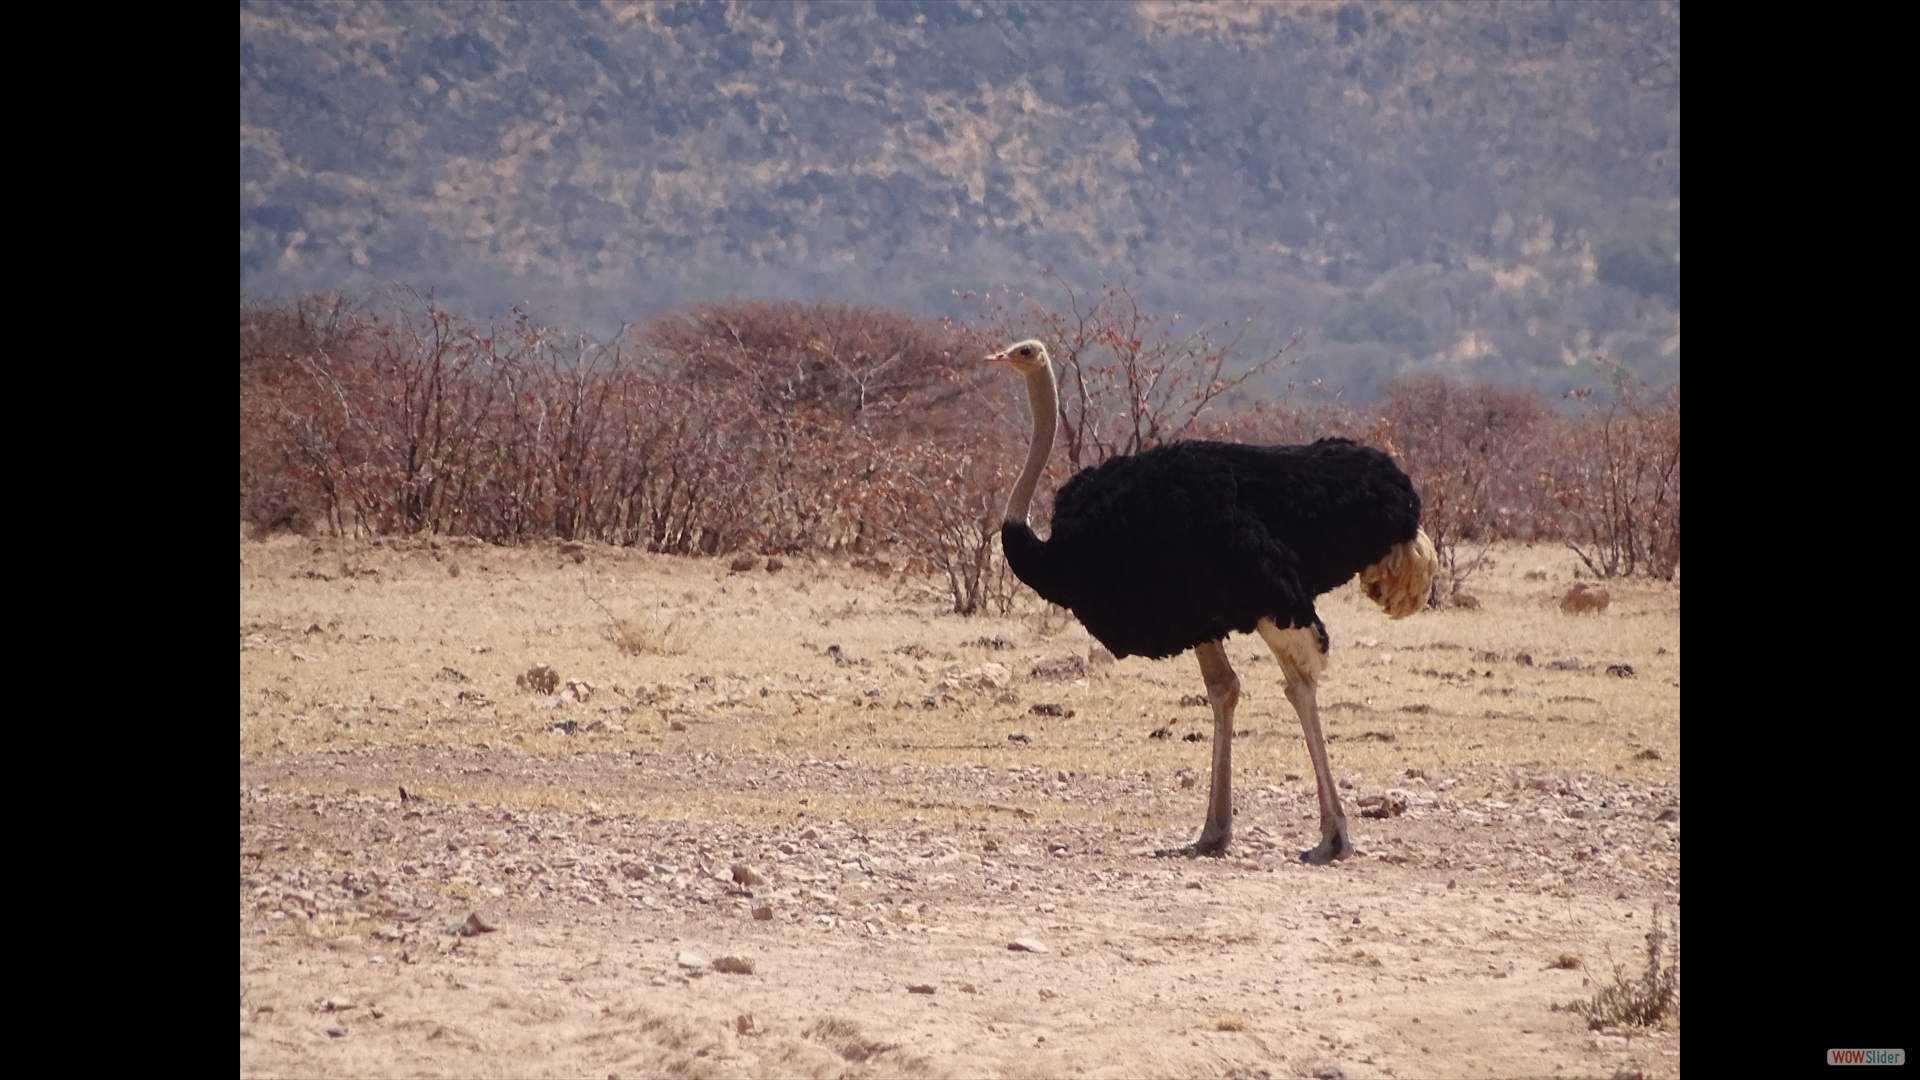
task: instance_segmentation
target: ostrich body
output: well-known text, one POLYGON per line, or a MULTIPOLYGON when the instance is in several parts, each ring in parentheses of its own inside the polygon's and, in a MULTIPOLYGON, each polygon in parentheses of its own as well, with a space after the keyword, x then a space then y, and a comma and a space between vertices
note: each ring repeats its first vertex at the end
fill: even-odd
POLYGON ((1002 531, 1003 548, 1013 573, 1045 599, 1068 608, 1114 656, 1168 657, 1193 649, 1199 662, 1215 722, 1209 807, 1194 853, 1222 854, 1231 839, 1231 745, 1239 682, 1227 659, 1223 641, 1230 632, 1259 633, 1284 669, 1287 696, 1300 718, 1317 780, 1322 840, 1300 857, 1321 865, 1354 853, 1328 761, 1317 711, 1316 688, 1331 644, 1313 600, 1359 574, 1364 591, 1397 619, 1423 606, 1438 562, 1433 547, 1419 527, 1420 501, 1408 477, 1384 453, 1341 439, 1325 439, 1308 446, 1264 447, 1197 441, 1171 443, 1080 471, 1056 495, 1051 536, 1042 542, 1027 523, 1030 501, 1053 444, 1058 408, 1054 371, 1044 345, 1029 339, 990 357, 1025 376, 1035 431, 1029 457, 1008 504, 1002 531))

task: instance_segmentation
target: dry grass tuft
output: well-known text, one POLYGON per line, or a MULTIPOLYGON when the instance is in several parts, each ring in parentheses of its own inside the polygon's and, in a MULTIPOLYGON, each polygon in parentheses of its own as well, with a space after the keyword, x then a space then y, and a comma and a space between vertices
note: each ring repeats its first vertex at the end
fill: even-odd
POLYGON ((625 654, 637 656, 642 655, 670 656, 684 655, 691 650, 692 633, 679 619, 671 617, 663 619, 656 615, 643 620, 631 619, 615 619, 608 629, 607 637, 625 654))
POLYGON ((1614 980, 1588 1001, 1574 1004, 1572 1008, 1588 1021, 1590 1029, 1597 1030, 1613 1027, 1652 1027, 1664 1019, 1674 1010, 1677 987, 1677 967, 1670 963, 1663 965, 1660 950, 1669 937, 1663 929, 1658 905, 1653 914, 1653 925, 1646 936, 1647 966, 1643 974, 1629 979, 1622 965, 1615 965, 1614 980))
POLYGON ((1224 1013, 1212 1019, 1212 1028, 1217 1031, 1233 1031, 1237 1032, 1247 1030, 1249 1025, 1248 1019, 1242 1014, 1236 1013, 1224 1013))
POLYGON ((1581 968, 1580 958, 1572 954, 1563 952, 1548 962, 1547 969, 1573 970, 1581 968))
POLYGON ((826 1018, 815 1023, 802 1032, 803 1037, 819 1042, 850 1063, 861 1064, 892 1054, 886 1063, 888 1073, 899 1075, 919 1075, 928 1072, 928 1061, 923 1058, 897 1054, 898 1044, 882 1043, 866 1038, 855 1023, 839 1018, 826 1018))

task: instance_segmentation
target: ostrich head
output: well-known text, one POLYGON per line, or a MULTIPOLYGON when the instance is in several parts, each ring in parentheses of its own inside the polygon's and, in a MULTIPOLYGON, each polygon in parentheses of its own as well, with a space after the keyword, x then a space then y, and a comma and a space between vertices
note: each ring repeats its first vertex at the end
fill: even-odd
POLYGON ((987 363, 1006 363, 1015 371, 1024 376, 1030 376, 1050 368, 1050 358, 1044 345, 1038 339, 1029 339, 1011 345, 1001 352, 987 358, 987 363))

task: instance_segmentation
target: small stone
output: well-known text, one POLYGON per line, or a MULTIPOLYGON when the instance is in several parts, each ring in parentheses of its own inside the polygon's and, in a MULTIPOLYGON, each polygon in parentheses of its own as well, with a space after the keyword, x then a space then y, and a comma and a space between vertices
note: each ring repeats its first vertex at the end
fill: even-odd
POLYGON ((765 879, 759 874, 745 864, 735 863, 731 868, 732 880, 743 885, 752 886, 764 884, 765 879))
POLYGON ((680 950, 677 956, 676 963, 681 968, 697 970, 707 966, 707 959, 698 953, 690 950, 680 950))
POLYGON ((770 921, 773 917, 773 910, 769 904, 763 904, 752 908, 752 917, 758 921, 770 921))
POLYGON ((750 975, 755 972, 751 961, 741 957, 728 955, 718 958, 712 962, 713 969, 721 973, 750 975))
POLYGON ((910 994, 916 994, 931 995, 935 993, 935 986, 928 984, 920 985, 908 985, 906 988, 910 994))
POLYGON ((1007 947, 1009 951, 1016 951, 1038 953, 1043 954, 1049 952, 1048 947, 1039 939, 1030 937, 1015 938, 1007 947))
POLYGON ((470 913, 466 920, 452 924, 447 928, 447 933, 454 936, 467 937, 477 936, 481 934, 495 931, 498 928, 485 922, 477 913, 470 913))

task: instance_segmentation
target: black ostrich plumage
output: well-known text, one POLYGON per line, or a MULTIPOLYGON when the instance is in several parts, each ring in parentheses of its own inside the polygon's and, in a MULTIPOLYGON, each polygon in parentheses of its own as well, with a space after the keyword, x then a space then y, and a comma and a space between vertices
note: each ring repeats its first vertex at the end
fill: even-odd
POLYGON ((1200 441, 1174 443, 1084 469, 1062 486, 1056 498, 1050 539, 1042 542, 1025 523, 1007 521, 1001 531, 1006 558, 1017 576, 1045 599, 1068 608, 1114 656, 1169 657, 1232 632, 1251 633, 1260 617, 1270 617, 1281 627, 1320 627, 1313 601, 1415 537, 1422 508, 1409 477, 1384 453, 1343 439, 1323 439, 1310 445, 1265 447, 1200 441))

